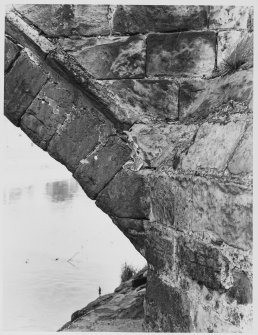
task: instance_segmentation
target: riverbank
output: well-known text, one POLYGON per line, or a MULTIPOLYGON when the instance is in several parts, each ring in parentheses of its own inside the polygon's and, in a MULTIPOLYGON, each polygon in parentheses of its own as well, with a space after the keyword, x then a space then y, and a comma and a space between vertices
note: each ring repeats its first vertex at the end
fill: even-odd
POLYGON ((144 310, 143 306, 146 290, 147 272, 146 267, 140 271, 131 279, 123 283, 112 293, 101 296, 94 301, 90 303, 84 308, 73 313, 71 317, 71 321, 68 322, 57 331, 77 331, 86 332, 91 331, 100 332, 98 331, 113 332, 117 331, 122 332, 144 332, 143 328, 144 310))

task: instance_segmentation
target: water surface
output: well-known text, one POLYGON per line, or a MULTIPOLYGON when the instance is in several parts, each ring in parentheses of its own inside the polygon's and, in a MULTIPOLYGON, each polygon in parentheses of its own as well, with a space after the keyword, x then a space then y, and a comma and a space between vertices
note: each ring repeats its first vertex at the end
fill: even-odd
POLYGON ((144 265, 145 261, 134 248, 127 238, 123 235, 107 216, 96 207, 94 202, 87 198, 81 188, 66 169, 34 145, 16 128, 5 121, 6 141, 4 148, 5 161, 4 168, 4 180, 2 192, 3 218, 3 266, 3 323, 5 331, 55 331, 70 319, 71 313, 85 306, 98 296, 98 287, 101 286, 103 294, 110 293, 119 285, 121 266, 125 261, 140 268, 144 265))

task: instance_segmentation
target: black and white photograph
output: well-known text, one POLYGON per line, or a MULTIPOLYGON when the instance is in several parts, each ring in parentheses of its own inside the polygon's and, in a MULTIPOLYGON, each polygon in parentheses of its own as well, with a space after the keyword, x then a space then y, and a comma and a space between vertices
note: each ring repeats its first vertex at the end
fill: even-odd
POLYGON ((253 108, 254 19, 256 8, 254 1, 220 2, 205 1, 127 2, 26 1, 4 3, 2 7, 2 38, 1 57, 3 65, 1 101, 1 186, 2 270, 1 276, 2 292, 1 333, 8 334, 14 332, 29 334, 38 332, 203 333, 255 333, 253 250, 253 108))

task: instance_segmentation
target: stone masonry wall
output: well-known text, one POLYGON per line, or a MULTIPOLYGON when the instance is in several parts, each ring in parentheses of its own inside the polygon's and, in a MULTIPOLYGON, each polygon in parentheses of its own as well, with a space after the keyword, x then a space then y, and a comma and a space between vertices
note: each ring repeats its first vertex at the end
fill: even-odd
POLYGON ((240 332, 249 330, 252 322, 252 68, 253 11, 252 7, 191 6, 50 5, 16 5, 6 13, 5 68, 5 116, 24 131, 36 144, 69 169, 85 191, 131 241, 148 262, 148 274, 144 326, 147 331, 180 332, 240 332))

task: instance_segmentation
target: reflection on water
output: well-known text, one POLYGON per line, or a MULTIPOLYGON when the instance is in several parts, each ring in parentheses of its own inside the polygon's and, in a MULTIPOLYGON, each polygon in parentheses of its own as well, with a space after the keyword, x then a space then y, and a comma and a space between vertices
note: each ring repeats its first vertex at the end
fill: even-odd
POLYGON ((47 173, 43 170, 34 171, 29 173, 28 178, 16 176, 16 181, 13 176, 7 181, 3 191, 4 215, 4 279, 3 283, 4 295, 4 330, 9 331, 55 331, 70 319, 71 314, 98 297, 98 287, 101 286, 103 294, 112 292, 119 283, 121 265, 126 261, 133 264, 139 268, 145 264, 145 260, 139 255, 128 241, 106 215, 95 206, 94 202, 88 199, 80 187, 67 171, 59 179, 55 178, 59 173, 47 173))
POLYGON ((57 181, 49 183, 50 182, 46 183, 46 194, 50 197, 53 202, 63 202, 69 200, 71 200, 74 196, 78 189, 78 184, 74 182, 69 182, 65 180, 61 180, 63 181, 57 181))

